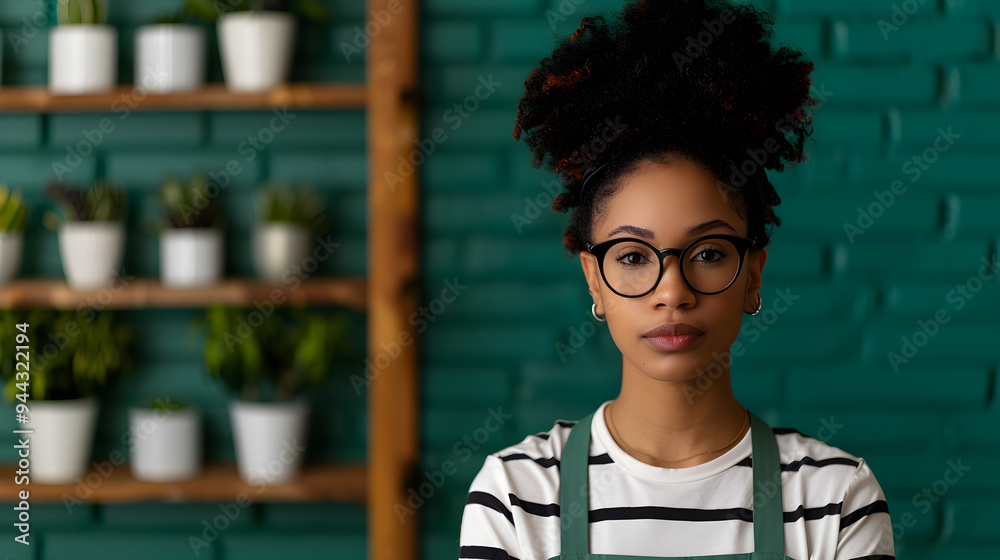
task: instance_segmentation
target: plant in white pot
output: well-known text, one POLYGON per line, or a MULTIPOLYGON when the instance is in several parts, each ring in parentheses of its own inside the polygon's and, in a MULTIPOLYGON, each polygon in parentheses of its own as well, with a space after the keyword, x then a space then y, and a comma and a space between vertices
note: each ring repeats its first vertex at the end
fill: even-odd
POLYGON ((208 308, 205 315, 197 319, 192 326, 207 328, 203 349, 206 372, 224 386, 231 397, 230 410, 238 471, 242 480, 253 485, 287 483, 297 476, 305 454, 309 405, 304 394, 305 386, 321 384, 328 376, 333 358, 342 351, 353 353, 356 349, 346 332, 350 322, 346 313, 321 313, 298 308, 292 311, 293 320, 287 321, 282 308, 262 317, 256 309, 244 309, 218 304, 208 308), (247 315, 255 315, 248 323, 247 315))
POLYGON ((26 220, 29 212, 23 201, 20 192, 11 193, 5 183, 0 185, 0 285, 7 283, 17 276, 22 259, 23 249, 23 234, 26 220))
POLYGON ((327 18, 327 12, 320 0, 227 0, 222 4, 217 0, 194 0, 188 4, 191 11, 206 19, 217 19, 218 38, 225 82, 228 90, 243 92, 258 92, 269 91, 287 81, 293 56, 297 23, 296 16, 313 20, 321 20, 327 18))
POLYGON ((179 11, 159 17, 155 23, 141 26, 136 31, 134 77, 135 87, 151 93, 163 94, 196 90, 204 85, 206 69, 207 47, 206 30, 204 26, 197 23, 187 6, 190 0, 179 11))
POLYGON ((62 216, 49 209, 42 218, 46 227, 57 232, 61 259, 68 285, 75 290, 93 290, 107 287, 119 272, 123 261, 125 241, 125 224, 128 202, 126 194, 103 180, 98 180, 87 190, 76 189, 57 183, 45 187, 45 195, 55 202, 62 211, 62 216))
POLYGON ((49 42, 48 89, 52 94, 89 94, 110 91, 117 85, 117 28, 106 24, 107 12, 104 0, 57 0, 57 15, 58 25, 50 30, 49 42))
POLYGON ((128 326, 116 324, 110 311, 97 312, 90 321, 81 320, 81 315, 69 310, 29 309, 0 312, 0 344, 7 348, 23 345, 33 346, 28 374, 19 364, 27 363, 23 355, 16 357, 13 352, 0 353, 0 370, 5 378, 4 399, 17 404, 17 410, 26 420, 20 426, 33 432, 20 436, 28 440, 30 451, 30 483, 63 484, 79 481, 85 475, 91 455, 98 411, 98 399, 102 390, 122 374, 133 368, 127 350, 133 336, 128 326))
POLYGON ((299 266, 312 254, 315 239, 325 224, 326 201, 312 188, 293 189, 289 183, 275 186, 263 184, 257 192, 257 222, 253 230, 252 243, 253 266, 258 277, 269 282, 288 281, 288 274, 296 275, 294 267, 299 266))
POLYGON ((176 288, 185 288, 209 285, 217 282, 223 277, 224 257, 224 218, 217 201, 209 194, 210 188, 207 175, 198 172, 187 184, 175 177, 165 178, 159 193, 159 201, 167 213, 166 226, 160 233, 160 272, 162 284, 176 288))
POLYGON ((154 398, 144 406, 129 407, 129 439, 131 476, 137 480, 149 482, 177 482, 195 477, 201 469, 201 413, 198 407, 168 396, 164 398, 154 398))

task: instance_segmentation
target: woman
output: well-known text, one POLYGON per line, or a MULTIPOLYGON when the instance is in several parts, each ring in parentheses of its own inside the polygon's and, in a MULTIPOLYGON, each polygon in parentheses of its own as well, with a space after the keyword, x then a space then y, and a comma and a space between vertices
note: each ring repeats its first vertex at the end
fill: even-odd
POLYGON ((617 21, 590 16, 528 76, 513 135, 525 135, 537 168, 543 163, 556 172, 566 188, 551 204, 559 212, 575 206, 563 243, 570 254, 579 253, 597 321, 604 321, 623 356, 621 393, 578 422, 557 421, 552 429, 488 456, 470 488, 461 526, 460 558, 540 560, 559 558, 670 558, 710 556, 714 558, 876 559, 895 558, 890 519, 883 491, 864 460, 792 429, 773 430, 732 395, 729 352, 740 330, 743 313, 756 314, 767 304, 761 280, 770 236, 766 224, 781 225, 772 208, 781 202, 764 171, 804 160, 802 146, 811 129, 810 62, 790 48, 773 49, 768 41, 772 19, 751 7, 692 1, 636 1, 625 4, 617 21))

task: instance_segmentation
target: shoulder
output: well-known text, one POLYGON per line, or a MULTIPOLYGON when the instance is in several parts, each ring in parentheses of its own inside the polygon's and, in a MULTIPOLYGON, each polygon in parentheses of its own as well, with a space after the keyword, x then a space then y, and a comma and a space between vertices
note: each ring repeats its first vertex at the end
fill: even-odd
POLYGON ((577 420, 556 419, 548 430, 527 435, 519 442, 488 454, 473 484, 474 488, 479 488, 503 496, 510 492, 517 493, 517 488, 532 490, 529 494, 536 494, 541 486, 552 487, 552 482, 558 479, 558 466, 569 434, 577 420))

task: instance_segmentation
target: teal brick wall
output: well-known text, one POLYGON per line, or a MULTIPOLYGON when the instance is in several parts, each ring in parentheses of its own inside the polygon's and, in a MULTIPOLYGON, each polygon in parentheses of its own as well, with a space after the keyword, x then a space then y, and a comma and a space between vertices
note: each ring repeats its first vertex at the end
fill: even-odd
MULTIPOLYGON (((789 426, 867 459, 888 496, 899 558, 940 559, 995 556, 1000 547, 996 504, 1000 496, 1000 419, 995 386, 1000 349, 1000 288, 996 279, 976 280, 983 259, 996 258, 1000 241, 1000 192, 995 174, 1000 118, 1000 3, 983 0, 761 0, 776 15, 776 40, 802 48, 816 64, 813 81, 826 100, 815 110, 815 134, 805 163, 770 176, 784 200, 764 276, 765 311, 779 290, 799 296, 786 312, 747 318, 740 339, 747 351, 733 363, 734 390, 741 401, 775 426, 789 426), (912 342, 920 348, 895 369, 886 356, 912 342), (932 151, 940 129, 959 136, 944 150, 932 151), (878 21, 894 22, 899 26, 884 38, 878 21), (969 468, 957 480, 949 470, 954 464, 969 468)), ((530 167, 528 149, 510 136, 526 73, 582 18, 620 0, 424 0, 421 4, 422 140, 434 150, 420 167, 423 311, 414 309, 421 336, 421 475, 412 483, 419 516, 422 558, 454 558, 466 491, 487 454, 551 427, 555 418, 578 419, 617 393, 622 360, 611 337, 589 314, 590 301, 577 259, 566 259, 560 240, 567 216, 549 210, 548 174, 530 167), (496 431, 482 430, 492 414, 510 414, 496 431), (514 215, 530 220, 518 228, 514 215)), ((305 112, 234 180, 225 200, 232 222, 226 272, 249 275, 249 191, 260 179, 287 178, 316 184, 330 198, 342 250, 324 265, 324 273, 364 273, 364 113, 356 111, 305 112)), ((157 274, 156 239, 142 221, 157 211, 149 195, 165 172, 220 168, 237 154, 238 142, 260 128, 266 112, 134 114, 70 174, 75 182, 108 175, 135 194, 126 266, 140 275, 157 274)), ((221 511, 219 504, 149 504, 118 506, 34 506, 33 526, 43 539, 31 558, 192 556, 186 539, 221 511)), ((139 371, 114 389, 102 418, 95 458, 108 455, 124 425, 124 409, 147 390, 191 393, 207 408, 210 457, 232 458, 223 394, 200 373, 197 351, 183 342, 183 331, 196 310, 130 311, 122 316, 137 328, 139 371)), ((214 541, 208 558, 319 557, 364 558, 364 509, 338 504, 253 505, 214 541)), ((0 115, 0 174, 36 201, 56 159, 88 128, 107 115, 0 115)), ((341 55, 341 43, 352 42, 366 10, 360 1, 328 1, 336 19, 330 26, 309 26, 300 40, 295 79, 363 79, 362 61, 341 55)), ((313 419, 312 457, 362 457, 365 444, 364 399, 356 396, 344 373, 313 397, 323 408, 313 419)), ((43 83, 47 48, 43 33, 15 52, 5 43, 3 83, 43 83)), ((59 276, 55 237, 35 218, 29 229, 24 275, 59 276)), ((134 27, 149 20, 171 2, 111 0, 113 17, 127 46, 134 27)), ((29 2, 0 2, 0 25, 9 34, 38 8, 29 2)), ((17 559, 26 554, 4 538, 1 553, 17 559)), ((130 80, 130 48, 122 54, 122 81, 130 80)), ((221 78, 214 47, 212 78, 221 78)))

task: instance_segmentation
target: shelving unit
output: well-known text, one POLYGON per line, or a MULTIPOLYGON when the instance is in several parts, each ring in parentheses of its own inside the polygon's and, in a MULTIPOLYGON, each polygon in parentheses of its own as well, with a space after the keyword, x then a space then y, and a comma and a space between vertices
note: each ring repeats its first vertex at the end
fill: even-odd
MULTIPOLYGON (((384 179, 387 173, 397 173, 398 160, 407 157, 418 137, 417 74, 417 29, 419 0, 409 1, 402 10, 389 10, 392 0, 366 0, 365 13, 393 13, 393 20, 371 36, 366 57, 366 82, 362 84, 292 83, 264 94, 231 93, 221 84, 211 84, 197 92, 152 96, 126 85, 101 95, 52 96, 42 87, 3 87, 0 91, 0 113, 107 111, 115 102, 129 102, 130 110, 267 110, 277 107, 308 109, 365 108, 368 157, 368 278, 312 278, 287 294, 286 304, 340 305, 367 312, 367 355, 374 364, 381 350, 405 333, 414 343, 405 345, 386 367, 371 377, 368 392, 368 456, 365 464, 304 465, 299 477, 289 484, 272 486, 257 495, 258 487, 241 483, 234 465, 208 464, 198 478, 174 485, 136 482, 123 464, 83 501, 115 503, 155 499, 166 501, 231 501, 244 491, 256 501, 337 501, 366 503, 370 560, 412 560, 418 555, 417 515, 400 524, 394 505, 407 503, 406 489, 415 484, 418 470, 417 336, 407 317, 419 306, 418 173, 405 174, 390 190, 384 179)), ((102 308, 202 307, 212 302, 249 303, 282 287, 238 277, 211 287, 185 290, 166 289, 155 279, 136 279, 118 291, 105 290, 102 308)), ((21 279, 0 288, 0 307, 39 306, 74 308, 99 294, 69 290, 65 282, 48 279, 21 279)), ((66 491, 72 494, 76 485, 31 485, 31 501, 59 501, 66 491)), ((15 467, 0 465, 0 500, 13 501, 19 487, 13 484, 15 467)))

